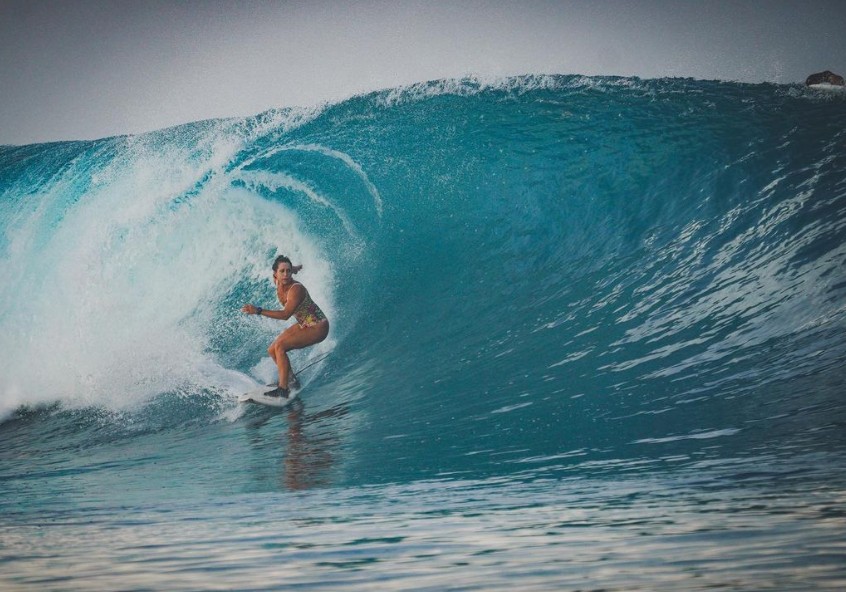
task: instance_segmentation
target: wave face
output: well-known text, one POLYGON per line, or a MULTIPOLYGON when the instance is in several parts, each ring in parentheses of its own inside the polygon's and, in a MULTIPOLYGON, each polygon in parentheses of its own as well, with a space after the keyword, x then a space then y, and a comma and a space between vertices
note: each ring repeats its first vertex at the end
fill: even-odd
MULTIPOLYGON (((318 348, 294 354, 294 366, 308 368, 303 399, 326 451, 313 453, 331 465, 314 484, 347 485, 444 477, 527 476, 657 470, 731 458, 768 459, 841 450, 846 357, 846 113, 843 95, 784 86, 567 76, 517 78, 490 85, 472 80, 429 83, 365 96, 312 110, 278 110, 247 119, 200 122, 137 137, 0 148, 0 397, 10 443, 23 430, 51 450, 153 437, 168 439, 243 420, 232 395, 274 375, 264 351, 282 325, 238 313, 243 302, 274 306, 269 264, 280 251, 305 266, 299 277, 332 320, 332 337, 318 348)), ((239 480, 233 469, 205 467, 218 482, 239 480)))

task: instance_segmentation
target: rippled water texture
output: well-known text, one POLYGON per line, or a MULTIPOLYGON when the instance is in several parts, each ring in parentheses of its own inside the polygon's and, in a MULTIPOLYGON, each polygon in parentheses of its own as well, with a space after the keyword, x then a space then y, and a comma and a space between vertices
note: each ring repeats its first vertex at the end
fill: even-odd
POLYGON ((16 515, 8 516, 1 529, 5 547, 16 551, 5 557, 2 580, 8 586, 32 585, 42 589, 252 589, 289 588, 363 590, 373 589, 481 589, 570 590, 841 589, 843 585, 843 488, 820 487, 811 494, 800 483, 801 468, 793 475, 781 475, 781 490, 770 489, 760 474, 732 481, 728 475, 703 474, 670 479, 562 480, 524 484, 492 479, 481 483, 453 480, 254 497, 234 496, 200 505, 190 501, 168 505, 47 512, 18 524, 16 515))

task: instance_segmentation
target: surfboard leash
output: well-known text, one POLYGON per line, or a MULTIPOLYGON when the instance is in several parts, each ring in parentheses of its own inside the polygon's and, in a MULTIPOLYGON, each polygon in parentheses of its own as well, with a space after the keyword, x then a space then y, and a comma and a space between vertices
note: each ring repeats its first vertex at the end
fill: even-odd
POLYGON ((294 374, 297 375, 301 374, 304 371, 318 363, 323 360, 330 355, 331 352, 328 352, 317 359, 311 362, 302 368, 296 371, 294 374))

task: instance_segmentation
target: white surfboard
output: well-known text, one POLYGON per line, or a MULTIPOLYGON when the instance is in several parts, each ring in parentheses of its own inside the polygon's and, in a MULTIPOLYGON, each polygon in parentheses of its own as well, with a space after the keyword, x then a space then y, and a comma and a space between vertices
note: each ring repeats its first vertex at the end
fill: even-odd
POLYGON ((282 408, 287 406, 297 399, 297 391, 291 390, 287 398, 279 397, 267 397, 264 393, 273 389, 272 387, 262 386, 262 387, 252 390, 239 396, 238 401, 242 403, 255 403, 272 407, 282 408))

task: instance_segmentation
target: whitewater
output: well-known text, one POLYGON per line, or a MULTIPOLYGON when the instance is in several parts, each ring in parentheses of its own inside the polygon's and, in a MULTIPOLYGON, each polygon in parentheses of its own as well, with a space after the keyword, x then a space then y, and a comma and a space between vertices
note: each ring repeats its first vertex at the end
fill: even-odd
POLYGON ((25 589, 626 590, 834 590, 846 587, 846 387, 846 94, 788 85, 582 76, 521 76, 498 81, 442 80, 368 94, 309 109, 276 109, 253 117, 196 122, 142 135, 0 148, 0 588, 25 589), (332 321, 326 342, 292 354, 293 368, 303 368, 300 402, 282 411, 237 404, 237 395, 276 376, 265 349, 286 324, 240 313, 243 303, 277 309, 269 265, 279 253, 304 266, 298 278, 332 321))

